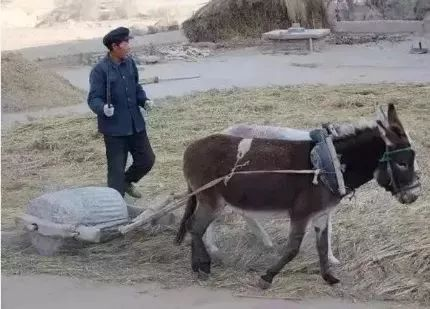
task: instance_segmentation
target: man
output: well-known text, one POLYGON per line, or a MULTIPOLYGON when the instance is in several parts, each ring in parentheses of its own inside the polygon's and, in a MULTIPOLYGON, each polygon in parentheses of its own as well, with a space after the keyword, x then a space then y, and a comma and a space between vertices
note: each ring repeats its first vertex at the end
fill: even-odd
POLYGON ((135 188, 133 184, 137 182, 150 171, 155 161, 155 157, 148 138, 144 119, 139 107, 148 110, 152 104, 139 83, 138 69, 130 54, 129 40, 132 39, 129 29, 122 26, 108 33, 103 39, 103 43, 109 50, 106 56, 94 66, 90 74, 90 89, 88 97, 88 104, 92 111, 97 114, 99 132, 103 133, 106 151, 108 173, 107 178, 108 186, 117 190, 122 196, 126 193, 135 198, 140 198, 141 194, 135 188), (125 171, 127 159, 129 151, 133 159, 132 165, 125 171))

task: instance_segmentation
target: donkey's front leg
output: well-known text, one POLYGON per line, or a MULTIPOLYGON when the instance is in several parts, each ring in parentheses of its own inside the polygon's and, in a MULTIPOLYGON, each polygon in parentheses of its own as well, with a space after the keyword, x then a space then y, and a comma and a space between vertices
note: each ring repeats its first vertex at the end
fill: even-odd
POLYGON ((274 277, 280 272, 285 265, 289 262, 298 254, 303 238, 305 234, 308 221, 308 219, 300 220, 295 220, 291 218, 289 235, 288 238, 286 251, 279 262, 268 270, 265 275, 261 276, 259 283, 260 288, 265 289, 269 288, 272 282, 274 277))
POLYGON ((330 210, 326 210, 316 216, 313 220, 313 225, 315 230, 316 238, 317 249, 319 257, 321 274, 324 280, 330 284, 336 284, 340 280, 333 276, 330 270, 328 251, 329 249, 329 237, 328 233, 329 229, 330 210))

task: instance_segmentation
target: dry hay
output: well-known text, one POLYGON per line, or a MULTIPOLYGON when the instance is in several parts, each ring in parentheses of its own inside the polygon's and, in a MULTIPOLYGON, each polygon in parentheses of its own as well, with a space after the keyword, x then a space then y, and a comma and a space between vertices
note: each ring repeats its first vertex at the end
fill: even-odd
MULTIPOLYGON (((299 256, 276 278, 272 289, 263 292, 255 287, 256 278, 279 256, 286 239, 288 219, 280 217, 265 219, 265 225, 275 244, 275 250, 264 249, 247 228, 241 218, 227 214, 223 224, 216 226, 218 244, 222 253, 222 265, 216 262, 210 280, 198 284, 228 288, 239 293, 287 297, 302 297, 339 296, 363 300, 378 299, 414 302, 430 305, 430 269, 429 192, 424 189, 422 197, 413 205, 401 205, 372 182, 359 190, 351 201, 345 199, 338 208, 334 220, 333 250, 343 263, 334 270, 342 281, 336 287, 330 287, 321 279, 314 246, 313 233, 309 233, 299 256)), ((375 86, 352 86, 334 87, 282 87, 242 90, 211 91, 185 97, 166 99, 162 107, 154 111, 149 119, 149 134, 158 158, 154 170, 139 184, 147 200, 167 192, 180 192, 185 189, 181 169, 181 159, 184 148, 194 139, 223 129, 235 123, 242 122, 301 127, 313 127, 324 121, 346 121, 372 117, 376 106, 396 99, 399 115, 415 140, 423 187, 428 188, 430 167, 426 157, 430 147, 428 139, 430 112, 428 102, 430 95, 430 85, 400 86, 393 85, 375 86)), ((62 187, 103 183, 105 179, 105 163, 102 139, 96 132, 95 119, 91 118, 51 120, 19 127, 3 136, 2 173, 2 230, 13 230, 13 217, 21 212, 27 201, 43 192, 62 187)), ((126 283, 155 280, 171 287, 189 285, 197 282, 189 268, 189 245, 173 246, 175 227, 161 230, 146 230, 103 244, 66 248, 60 255, 52 257, 39 257, 26 239, 19 235, 2 242, 2 269, 5 274, 47 273, 126 283)))
POLYGON ((68 81, 55 73, 43 68, 36 63, 26 60, 21 54, 15 53, 2 53, 1 60, 1 77, 2 112, 15 112, 27 110, 34 110, 46 107, 53 107, 69 105, 80 104, 85 101, 85 96, 84 92, 75 87, 68 81))
POLYGON ((264 32, 280 28, 284 29, 289 27, 293 22, 297 22, 306 27, 318 28, 327 26, 326 15, 326 8, 323 0, 218 0, 213 0, 199 10, 190 18, 183 23, 183 29, 186 36, 191 42, 206 41, 214 41, 227 40, 238 37, 258 37, 264 32))

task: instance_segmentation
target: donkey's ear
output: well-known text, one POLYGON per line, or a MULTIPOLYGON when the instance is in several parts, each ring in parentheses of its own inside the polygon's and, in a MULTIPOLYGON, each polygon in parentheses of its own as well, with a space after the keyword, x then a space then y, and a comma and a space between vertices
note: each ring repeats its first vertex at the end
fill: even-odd
POLYGON ((376 112, 376 118, 383 123, 388 126, 388 119, 387 115, 384 110, 382 106, 378 106, 376 112))
POLYGON ((381 120, 377 120, 376 122, 381 136, 387 146, 393 146, 394 144, 393 138, 394 140, 393 134, 385 125, 381 120))
POLYGON ((398 117, 395 107, 393 103, 390 103, 388 107, 388 122, 391 130, 400 138, 407 138, 407 136, 402 124, 399 118, 398 117))
POLYGON ((399 118, 398 117, 395 107, 393 103, 389 103, 388 108, 388 121, 390 125, 397 125, 401 127, 403 130, 403 127, 399 118))

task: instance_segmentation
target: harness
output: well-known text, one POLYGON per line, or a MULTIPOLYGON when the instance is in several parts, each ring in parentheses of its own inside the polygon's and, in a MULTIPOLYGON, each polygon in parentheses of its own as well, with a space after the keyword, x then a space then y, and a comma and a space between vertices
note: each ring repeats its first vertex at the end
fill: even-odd
POLYGON ((341 197, 345 196, 347 193, 345 185, 340 162, 333 143, 331 131, 328 127, 323 129, 316 129, 310 132, 310 137, 316 144, 310 152, 310 159, 314 169, 321 170, 321 181, 329 188, 332 193, 341 197))
POLYGON ((396 178, 394 176, 392 164, 393 164, 393 159, 392 155, 394 154, 413 151, 411 147, 406 147, 399 149, 393 150, 389 150, 388 147, 387 148, 379 162, 387 164, 387 170, 390 176, 390 181, 389 185, 393 189, 392 193, 395 194, 407 191, 416 188, 420 186, 418 182, 416 182, 411 185, 405 186, 401 186, 396 182, 396 178))

